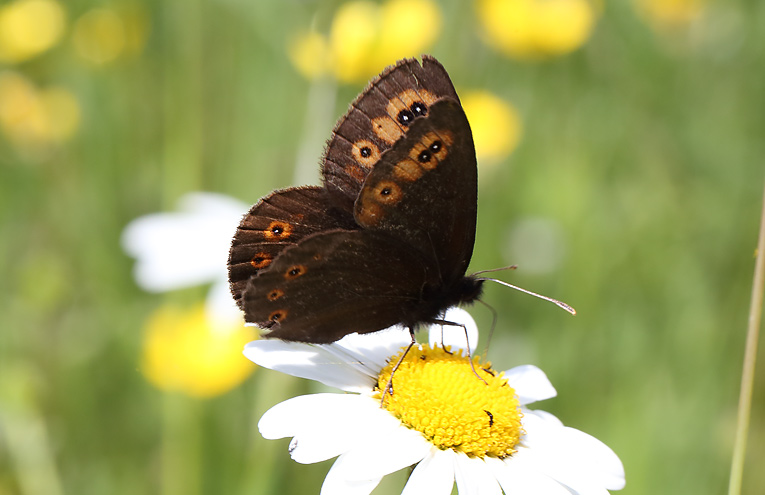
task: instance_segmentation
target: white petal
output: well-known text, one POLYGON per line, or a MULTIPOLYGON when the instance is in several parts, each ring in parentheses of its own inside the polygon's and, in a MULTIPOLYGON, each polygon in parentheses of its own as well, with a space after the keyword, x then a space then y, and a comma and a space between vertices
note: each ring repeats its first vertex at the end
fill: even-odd
POLYGON ((409 332, 401 326, 393 326, 386 329, 368 334, 360 334, 354 333, 346 336, 333 344, 323 345, 328 351, 340 357, 344 357, 349 363, 362 365, 368 374, 376 379, 380 372, 388 363, 389 359, 411 343, 411 338, 409 332))
POLYGON ((341 455, 328 474, 322 487, 321 494, 368 494, 379 482, 383 476, 418 462, 427 455, 430 445, 418 432, 405 428, 387 412, 379 410, 388 416, 389 420, 375 423, 375 428, 366 430, 367 435, 357 444, 356 448, 341 455))
POLYGON ((380 477, 364 480, 350 480, 345 476, 347 473, 346 463, 352 458, 352 454, 343 454, 337 459, 328 473, 321 488, 321 495, 368 495, 378 485, 382 478, 380 477))
POLYGON ((624 487, 624 470, 621 462, 614 452, 604 444, 593 437, 573 428, 564 427, 556 417, 542 411, 532 411, 524 410, 523 426, 526 433, 522 439, 522 445, 527 448, 522 455, 534 461, 539 471, 544 473, 582 494, 604 494, 606 489, 620 489, 624 487))
POLYGON ((457 453, 455 457, 455 477, 458 489, 459 495, 501 495, 502 491, 497 480, 484 460, 479 458, 470 458, 463 454, 457 453))
POLYGON ((517 457, 518 452, 511 457, 502 461, 495 459, 486 459, 487 463, 506 494, 545 495, 571 495, 570 491, 564 486, 547 476, 539 472, 521 458, 517 457))
POLYGON ((546 423, 550 423, 562 427, 564 426, 562 422, 555 416, 551 413, 541 410, 531 410, 525 407, 522 407, 522 411, 524 415, 536 416, 535 418, 543 421, 546 423))
POLYGON ((569 445, 571 456, 582 471, 586 471, 587 475, 609 490, 618 490, 625 487, 625 476, 623 464, 616 454, 604 443, 592 436, 574 428, 566 427, 563 430, 563 442, 569 445))
POLYGON ((405 427, 395 418, 384 410, 378 410, 389 418, 385 421, 375 420, 375 429, 368 431, 363 441, 358 442, 354 449, 348 452, 348 459, 344 461, 345 479, 354 480, 375 479, 412 465, 422 460, 428 453, 432 444, 426 441, 419 432, 405 427))
POLYGON ((408 480, 401 495, 420 495, 426 493, 430 495, 450 495, 454 484, 454 466, 452 458, 455 452, 451 450, 442 451, 433 445, 427 456, 415 467, 408 480))
POLYGON ((520 404, 523 405, 537 401, 551 398, 556 396, 556 391, 544 372, 539 368, 533 365, 521 365, 513 368, 505 372, 505 376, 508 380, 508 384, 514 389, 519 398, 520 404))
POLYGON ((268 439, 294 437, 290 447, 290 453, 295 462, 310 463, 322 461, 346 452, 363 439, 370 428, 376 428, 375 416, 379 416, 379 404, 374 400, 364 396, 336 394, 315 394, 292 398, 271 408, 261 417, 258 426, 262 436, 268 439))
POLYGON ((357 366, 353 366, 329 352, 322 346, 317 345, 264 339, 251 342, 246 345, 243 352, 246 357, 261 366, 295 376, 315 380, 329 386, 352 392, 365 393, 369 392, 376 385, 376 377, 364 372, 357 366))
POLYGON ((475 351, 476 346, 478 342, 478 330, 475 322, 467 311, 455 306, 448 309, 445 314, 443 320, 464 325, 466 327, 459 326, 435 324, 430 326, 429 337, 429 343, 431 347, 436 345, 441 346, 442 344, 451 346, 452 351, 459 349, 466 351, 468 344, 471 352, 475 351))
POLYGON ((543 448, 551 445, 555 445, 559 438, 559 434, 563 429, 563 425, 561 421, 552 414, 539 410, 530 410, 524 407, 521 410, 523 414, 522 425, 525 433, 521 438, 521 443, 526 446, 533 448, 539 446, 543 448))
POLYGON ((566 459, 555 453, 547 451, 541 451, 537 448, 521 448, 512 456, 513 466, 524 465, 523 470, 540 473, 567 487, 579 495, 608 495, 608 491, 587 473, 578 469, 570 458, 566 459))
POLYGON ((227 259, 231 239, 242 216, 247 210, 247 206, 227 196, 209 193, 193 193, 183 197, 180 202, 180 212, 151 214, 138 218, 125 227, 122 237, 123 250, 137 259, 134 272, 138 285, 148 291, 164 291, 206 283, 218 279, 225 279, 227 259))

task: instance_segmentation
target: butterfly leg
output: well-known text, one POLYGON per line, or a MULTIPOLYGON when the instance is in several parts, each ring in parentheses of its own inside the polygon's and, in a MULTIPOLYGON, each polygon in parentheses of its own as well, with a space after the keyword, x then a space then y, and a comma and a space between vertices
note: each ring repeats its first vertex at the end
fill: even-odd
POLYGON ((414 329, 410 326, 409 330, 411 338, 411 342, 410 343, 395 365, 391 371, 391 374, 387 383, 382 393, 380 407, 383 408, 386 394, 393 395, 393 377, 396 371, 399 367, 408 353, 412 346, 416 344, 414 329))
MULTIPOLYGON (((466 326, 463 324, 449 321, 445 320, 434 320, 429 322, 432 324, 439 324, 443 326, 445 325, 462 327, 464 331, 466 340, 467 354, 468 360, 470 364, 472 370, 476 377, 488 385, 485 379, 484 379, 478 374, 476 370, 471 356, 471 352, 468 332, 466 326)), ((442 332, 442 348, 443 346, 443 330, 442 332)))
POLYGON ((453 352, 447 349, 444 342, 444 334, 443 329, 444 325, 443 323, 439 326, 441 326, 441 344, 442 348, 447 354, 451 355, 454 353, 453 352))
POLYGON ((487 340, 485 346, 483 353, 484 357, 486 357, 488 350, 489 346, 491 342, 496 325, 498 317, 496 310, 490 305, 484 301, 477 297, 476 301, 482 304, 490 310, 492 314, 492 322, 487 340))

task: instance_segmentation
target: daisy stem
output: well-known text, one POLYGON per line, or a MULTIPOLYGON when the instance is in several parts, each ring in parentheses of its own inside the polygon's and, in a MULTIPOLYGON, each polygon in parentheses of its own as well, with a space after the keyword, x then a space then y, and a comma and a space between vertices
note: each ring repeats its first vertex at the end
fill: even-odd
POLYGON ((728 494, 731 495, 739 495, 741 490, 746 448, 747 436, 750 417, 759 330, 761 318, 765 280, 765 189, 763 195, 763 206, 756 255, 754 277, 750 307, 749 317, 738 409, 737 425, 728 494))

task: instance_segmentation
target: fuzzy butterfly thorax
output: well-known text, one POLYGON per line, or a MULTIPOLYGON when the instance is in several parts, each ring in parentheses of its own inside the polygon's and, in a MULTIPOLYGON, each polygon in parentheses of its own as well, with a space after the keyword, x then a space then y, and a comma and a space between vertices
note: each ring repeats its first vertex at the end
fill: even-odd
POLYGON ((271 330, 266 337, 313 343, 333 342, 352 332, 370 333, 398 324, 414 329, 417 325, 437 321, 449 306, 473 302, 481 293, 483 280, 465 275, 474 246, 477 206, 477 170, 472 134, 461 104, 445 69, 433 57, 423 56, 422 64, 415 59, 404 59, 375 77, 339 121, 328 141, 321 169, 323 186, 296 187, 275 191, 259 201, 242 220, 234 238, 229 259, 231 290, 247 321, 271 330))

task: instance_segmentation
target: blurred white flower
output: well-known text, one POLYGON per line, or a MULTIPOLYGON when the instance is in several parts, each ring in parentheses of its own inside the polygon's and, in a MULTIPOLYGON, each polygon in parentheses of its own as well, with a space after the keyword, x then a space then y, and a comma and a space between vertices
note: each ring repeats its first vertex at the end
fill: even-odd
MULTIPOLYGON (((393 395, 387 395, 381 408, 380 390, 386 386, 393 366, 410 340, 406 331, 397 327, 365 335, 351 334, 333 344, 318 345, 269 340, 250 342, 243 353, 260 366, 315 380, 351 393, 325 393, 295 397, 270 408, 259 421, 260 434, 269 439, 293 437, 290 447, 291 458, 300 463, 316 463, 339 455, 323 483, 321 494, 361 495, 370 493, 386 474, 415 465, 402 494, 450 495, 455 481, 460 494, 541 493, 567 495, 621 489, 624 485, 624 468, 614 452, 595 438, 563 424, 551 414, 526 408, 529 403, 553 397, 557 394, 544 373, 534 366, 520 366, 501 373, 493 371, 490 364, 473 358, 475 373, 464 356, 465 332, 459 327, 445 327, 443 340, 450 350, 434 345, 442 342, 439 325, 431 328, 431 344, 414 346, 400 363, 393 378, 393 395)), ((478 335, 471 318, 463 310, 449 309, 445 319, 466 324, 472 348, 478 335)))
POLYGON ((134 277, 139 287, 151 292, 161 292, 204 284, 212 283, 207 302, 208 315, 224 319, 241 318, 241 313, 236 306, 228 288, 227 265, 228 254, 232 238, 242 217, 248 210, 248 205, 233 198, 220 194, 204 192, 194 192, 181 197, 177 212, 155 213, 137 218, 127 225, 122 234, 122 245, 125 252, 136 259, 134 277))

